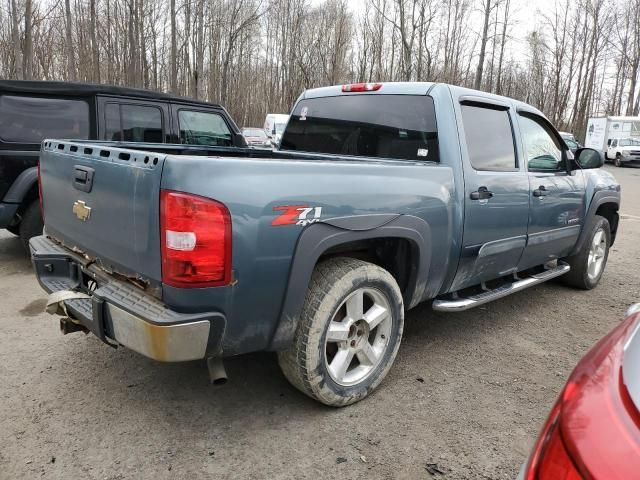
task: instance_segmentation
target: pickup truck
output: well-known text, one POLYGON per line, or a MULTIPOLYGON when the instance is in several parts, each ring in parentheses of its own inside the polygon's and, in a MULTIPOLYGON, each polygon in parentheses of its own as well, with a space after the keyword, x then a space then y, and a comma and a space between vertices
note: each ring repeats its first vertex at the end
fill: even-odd
POLYGON ((609 142, 606 153, 607 159, 613 159, 613 162, 616 167, 622 167, 626 165, 640 164, 640 137, 634 138, 614 138, 609 140, 609 142))
POLYGON ((381 83, 335 86, 304 91, 295 105, 278 150, 51 140, 43 141, 39 173, 46 234, 31 239, 30 246, 37 279, 49 295, 48 310, 61 315, 62 332, 89 331, 111 346, 123 346, 160 361, 207 360, 212 381, 226 379, 221 358, 259 350, 276 351, 283 373, 298 390, 327 405, 343 406, 364 398, 379 385, 391 367, 401 342, 405 311, 429 300, 437 311, 457 313, 560 276, 570 285, 587 290, 598 285, 617 231, 621 188, 612 175, 601 169, 602 159, 596 150, 579 149, 574 157, 550 122, 535 108, 511 99, 444 84, 418 83, 381 83))

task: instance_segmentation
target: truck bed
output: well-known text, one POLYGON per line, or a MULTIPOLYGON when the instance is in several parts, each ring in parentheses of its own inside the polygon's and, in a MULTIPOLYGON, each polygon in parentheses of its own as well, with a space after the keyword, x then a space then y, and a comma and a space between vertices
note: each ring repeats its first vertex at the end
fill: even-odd
POLYGON ((285 293, 290 291, 292 261, 294 257, 312 258, 314 251, 301 251, 301 235, 314 223, 337 234, 347 230, 363 231, 398 221, 415 223, 426 238, 419 240, 440 255, 423 254, 413 268, 422 272, 407 306, 438 295, 451 258, 455 258, 457 245, 453 240, 454 179, 451 167, 431 162, 381 159, 235 148, 204 148, 179 145, 156 145, 46 140, 43 145, 40 169, 46 234, 57 243, 83 256, 87 261, 118 279, 131 282, 177 312, 219 311, 228 318, 225 351, 235 353, 263 349, 270 343, 282 312, 285 293), (228 285, 215 288, 177 288, 162 282, 160 215, 160 194, 162 190, 182 192, 216 200, 228 207, 232 222, 232 282, 228 285), (305 206, 311 212, 305 221, 281 222, 287 207, 305 206), (92 174, 90 190, 83 184, 84 172, 92 174))

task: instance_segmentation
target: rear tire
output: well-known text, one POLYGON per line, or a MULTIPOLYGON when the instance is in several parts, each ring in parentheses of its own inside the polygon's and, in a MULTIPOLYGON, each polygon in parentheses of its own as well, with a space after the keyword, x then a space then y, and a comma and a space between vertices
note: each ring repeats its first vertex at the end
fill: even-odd
POLYGON ((623 167, 623 162, 622 162, 620 153, 618 153, 615 158, 614 163, 615 166, 619 168, 623 167))
POLYGON ((29 241, 31 238, 42 234, 43 230, 43 223, 40 210, 39 201, 35 200, 27 207, 22 217, 22 219, 19 225, 19 235, 24 248, 29 253, 29 241))
POLYGON ((565 283, 576 288, 588 290, 592 289, 598 285, 603 273, 608 259, 609 247, 611 243, 611 235, 609 223, 607 219, 598 215, 594 215, 590 220, 586 227, 589 232, 581 249, 576 255, 566 258, 565 261, 570 265, 571 269, 568 273, 560 277, 565 283))
POLYGON ((396 356, 402 336, 404 319, 403 299, 399 287, 390 273, 376 265, 356 259, 342 257, 330 259, 317 265, 313 273, 293 343, 289 349, 278 353, 278 361, 285 376, 292 385, 307 395, 329 406, 345 406, 361 400, 373 391, 388 373, 396 356))

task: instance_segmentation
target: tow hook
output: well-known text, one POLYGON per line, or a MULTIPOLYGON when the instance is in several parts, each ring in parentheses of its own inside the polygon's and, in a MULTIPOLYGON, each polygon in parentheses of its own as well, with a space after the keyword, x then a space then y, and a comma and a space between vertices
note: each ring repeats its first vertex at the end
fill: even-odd
POLYGON ((208 371, 209 371, 210 382, 215 385, 224 385, 227 381, 227 376, 222 359, 223 358, 217 357, 208 357, 207 360, 208 371))
POLYGON ((90 333, 87 328, 83 326, 73 322, 69 317, 65 317, 60 319, 60 329, 63 335, 75 332, 81 331, 86 334, 90 333))

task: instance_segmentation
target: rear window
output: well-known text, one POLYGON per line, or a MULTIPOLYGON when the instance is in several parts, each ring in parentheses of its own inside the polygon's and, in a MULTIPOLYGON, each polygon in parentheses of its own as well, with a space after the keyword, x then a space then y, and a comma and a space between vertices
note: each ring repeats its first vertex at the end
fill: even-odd
POLYGON ((431 97, 406 95, 363 95, 327 97, 302 100, 295 107, 281 142, 281 149, 319 153, 415 160, 438 161, 437 129, 433 101, 431 97))
POLYGON ((509 114, 507 110, 490 108, 481 106, 463 104, 461 107, 462 111, 462 118, 470 161, 474 169, 492 171, 515 171, 517 167, 513 135, 509 114))
POLYGON ((71 139, 89 139, 89 107, 87 101, 55 98, 1 95, 0 100, 0 138, 8 142, 29 143, 39 143, 46 138, 71 139))

